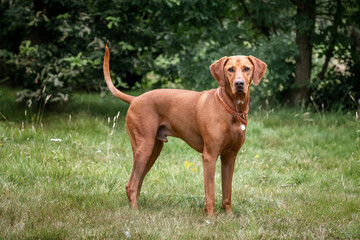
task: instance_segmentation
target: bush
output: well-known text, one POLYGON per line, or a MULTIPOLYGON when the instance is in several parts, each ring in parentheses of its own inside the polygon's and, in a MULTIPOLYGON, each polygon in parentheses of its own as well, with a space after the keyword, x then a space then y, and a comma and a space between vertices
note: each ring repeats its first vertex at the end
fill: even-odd
MULTIPOLYGON (((41 101, 50 96, 49 101, 56 102, 68 101, 73 90, 101 91, 105 86, 101 70, 105 44, 109 44, 111 55, 111 69, 113 78, 120 88, 173 86, 199 90, 217 87, 217 83, 212 79, 208 66, 222 56, 241 55, 253 55, 267 63, 269 69, 260 86, 252 90, 252 102, 261 105, 265 102, 284 103, 291 89, 295 86, 295 64, 298 59, 298 44, 294 41, 298 29, 307 27, 308 19, 294 19, 297 9, 295 3, 280 0, 276 1, 205 1, 201 0, 187 1, 168 0, 162 1, 111 1, 25 0, 23 1, 3 1, 0 5, 0 73, 0 83, 6 82, 21 89, 18 94, 18 101, 32 102, 41 101)), ((343 105, 347 108, 356 108, 359 97, 358 79, 360 35, 358 28, 360 22, 358 18, 350 18, 359 15, 359 4, 352 0, 348 2, 334 1, 326 1, 316 9, 321 16, 316 20, 313 45, 317 51, 314 56, 313 78, 307 87, 317 105, 326 102, 325 106, 343 105), (344 62, 347 67, 344 74, 334 69, 328 71, 323 82, 316 79, 323 55, 327 55, 328 49, 333 50, 332 58, 344 62), (341 15, 336 15, 337 4, 341 4, 341 15)))

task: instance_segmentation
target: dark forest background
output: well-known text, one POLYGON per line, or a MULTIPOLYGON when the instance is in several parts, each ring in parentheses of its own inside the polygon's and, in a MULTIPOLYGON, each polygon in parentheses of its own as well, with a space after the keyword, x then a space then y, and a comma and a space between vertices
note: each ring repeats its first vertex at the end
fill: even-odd
POLYGON ((2 0, 0 4, 0 84, 18 89, 17 100, 29 104, 49 98, 51 102, 62 102, 71 100, 71 94, 75 91, 103 91, 105 87, 102 70, 102 62, 105 44, 109 45, 111 54, 110 63, 113 79, 121 90, 127 89, 173 87, 200 90, 216 87, 217 83, 212 78, 207 66, 224 55, 254 55, 268 64, 268 71, 260 86, 252 89, 252 102, 262 104, 283 104, 295 106, 301 104, 309 104, 316 107, 331 110, 347 110, 359 107, 360 91, 360 2, 356 0, 321 0, 291 1, 279 0, 275 1, 257 0, 252 1, 174 0, 158 0, 106 1, 100 0, 80 1, 58 0, 34 0, 10 1, 2 0))

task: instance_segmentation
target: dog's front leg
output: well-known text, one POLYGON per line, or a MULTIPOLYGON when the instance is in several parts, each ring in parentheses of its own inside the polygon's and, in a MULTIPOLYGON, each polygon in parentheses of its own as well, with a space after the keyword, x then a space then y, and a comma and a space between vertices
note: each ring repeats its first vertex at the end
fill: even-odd
POLYGON ((205 150, 204 149, 203 156, 204 175, 205 195, 205 209, 207 217, 212 217, 216 214, 214 214, 215 196, 215 174, 216 162, 218 155, 209 153, 205 150))
POLYGON ((232 181, 235 163, 237 152, 231 152, 229 153, 221 156, 221 168, 222 188, 222 208, 224 209, 227 214, 232 215, 231 201, 232 187, 232 181))

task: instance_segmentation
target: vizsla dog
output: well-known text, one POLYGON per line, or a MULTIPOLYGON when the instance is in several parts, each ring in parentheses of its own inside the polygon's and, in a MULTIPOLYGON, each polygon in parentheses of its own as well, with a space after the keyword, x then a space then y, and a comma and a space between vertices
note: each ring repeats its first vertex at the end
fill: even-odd
POLYGON ((109 69, 109 51, 106 46, 103 68, 105 80, 109 89, 113 95, 130 104, 126 119, 126 128, 132 145, 133 155, 133 165, 131 177, 126 187, 127 195, 132 208, 138 209, 138 199, 144 178, 158 157, 168 136, 180 138, 197 151, 202 153, 205 191, 205 210, 207 216, 214 216, 215 192, 214 186, 215 182, 215 170, 217 158, 221 155, 222 203, 222 207, 228 214, 232 214, 231 202, 232 180, 236 157, 245 140, 248 117, 250 89, 251 81, 257 86, 265 73, 267 66, 264 62, 252 56, 243 56, 223 57, 210 66, 210 71, 219 84, 219 88, 201 92, 171 89, 160 89, 147 92, 137 97, 128 95, 116 89, 111 80, 109 69))

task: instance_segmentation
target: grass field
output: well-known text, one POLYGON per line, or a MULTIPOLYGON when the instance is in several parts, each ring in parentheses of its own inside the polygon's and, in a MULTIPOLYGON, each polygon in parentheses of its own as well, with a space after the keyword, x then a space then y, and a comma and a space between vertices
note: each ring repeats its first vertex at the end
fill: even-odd
POLYGON ((216 175, 216 219, 206 219, 204 211, 204 188, 201 155, 193 150, 180 140, 172 138, 165 146, 159 158, 145 179, 139 204, 140 211, 135 212, 129 208, 125 190, 132 168, 132 153, 124 122, 127 105, 109 95, 102 99, 98 94, 77 94, 69 105, 60 107, 52 106, 43 113, 14 104, 15 91, 4 88, 0 88, 0 239, 81 239, 85 238, 106 239, 324 239, 360 239, 360 124, 355 113, 332 113, 310 112, 306 109, 293 110, 280 108, 267 110, 251 109, 246 141, 237 159, 234 175, 232 204, 234 217, 227 217, 221 209, 221 191, 220 166, 218 161, 216 175))

